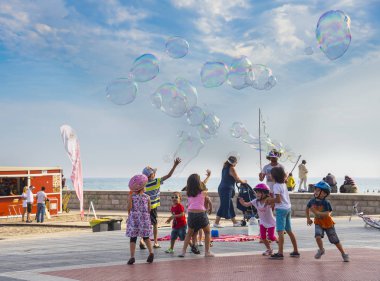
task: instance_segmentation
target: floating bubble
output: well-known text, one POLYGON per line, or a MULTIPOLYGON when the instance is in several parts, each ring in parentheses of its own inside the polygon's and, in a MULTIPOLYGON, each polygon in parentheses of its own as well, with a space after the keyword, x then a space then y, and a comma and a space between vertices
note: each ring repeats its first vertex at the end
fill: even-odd
POLYGON ((160 94, 156 92, 151 95, 151 102, 154 107, 158 109, 161 109, 162 103, 162 98, 160 94))
POLYGON ((228 79, 228 83, 234 88, 239 90, 247 87, 251 85, 252 85, 254 78, 254 74, 252 70, 252 63, 247 57, 243 56, 239 58, 234 60, 231 65, 229 70, 228 79))
POLYGON ((187 41, 184 38, 176 36, 168 39, 166 43, 166 53, 171 57, 176 59, 181 58, 187 55, 189 49, 189 45, 187 41))
POLYGON ((198 134, 199 136, 203 141, 208 140, 213 137, 215 136, 213 135, 211 135, 207 128, 202 124, 198 126, 198 134))
POLYGON ((158 75, 159 71, 159 64, 158 60, 154 55, 150 54, 145 54, 141 56, 137 58, 136 58, 130 71, 134 77, 134 80, 138 82, 145 82, 149 81, 153 79, 158 75))
POLYGON ((260 90, 264 90, 269 88, 275 80, 272 73, 272 70, 268 67, 264 65, 258 64, 253 64, 252 68, 254 75, 254 79, 252 85, 253 88, 260 90))
POLYGON ((217 87, 221 85, 227 80, 228 74, 228 69, 226 65, 224 63, 220 62, 207 62, 202 66, 201 73, 201 80, 204 87, 208 88, 217 87))
POLYGON ((244 142, 248 144, 254 145, 258 143, 258 140, 252 135, 247 131, 243 133, 241 137, 243 141, 244 142))
POLYGON ((107 85, 106 92, 106 97, 112 102, 117 105, 125 105, 131 103, 135 100, 137 93, 138 88, 136 83, 131 80, 132 79, 126 78, 120 78, 111 82, 107 85))
POLYGON ((181 141, 177 148, 176 152, 174 154, 174 159, 178 157, 182 160, 177 169, 176 168, 177 172, 181 172, 193 159, 197 157, 200 151, 204 146, 204 142, 201 138, 190 135, 185 135, 185 136, 181 138, 181 141))
POLYGON ((180 91, 182 91, 182 95, 186 98, 187 104, 188 109, 190 109, 192 107, 196 106, 198 97, 197 90, 192 84, 191 82, 183 78, 178 78, 175 80, 175 84, 180 91))
POLYGON ((316 38, 319 44, 319 47, 330 60, 334 60, 344 55, 347 50, 349 46, 351 41, 350 24, 350 20, 349 16, 342 11, 338 10, 332 10, 323 14, 319 19, 316 30, 316 38))
POLYGON ((187 100, 175 85, 171 83, 165 83, 158 88, 153 96, 153 97, 160 96, 162 101, 160 109, 169 116, 178 118, 183 116, 188 110, 187 105, 187 100))
POLYGON ((203 109, 197 106, 192 106, 186 114, 187 116, 187 122, 192 126, 196 126, 201 125, 205 118, 205 114, 203 110, 203 109))
POLYGON ((202 125, 207 133, 208 132, 211 135, 216 135, 217 132, 220 126, 220 120, 215 114, 211 113, 206 115, 202 125))
POLYGON ((234 122, 231 127, 230 129, 230 133, 232 137, 236 138, 240 138, 241 136, 247 132, 246 128, 244 124, 240 122, 234 122))
POLYGON ((304 49, 304 53, 307 55, 312 55, 314 52, 313 48, 309 46, 310 47, 307 47, 304 49))
POLYGON ((276 77, 272 75, 272 76, 269 77, 267 83, 265 85, 265 90, 269 90, 273 88, 277 83, 277 79, 276 77))

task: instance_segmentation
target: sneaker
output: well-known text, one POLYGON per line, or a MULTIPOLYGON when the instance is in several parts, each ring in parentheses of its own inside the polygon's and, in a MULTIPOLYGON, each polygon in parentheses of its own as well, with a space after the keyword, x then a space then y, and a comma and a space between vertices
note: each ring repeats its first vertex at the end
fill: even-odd
POLYGON ((234 222, 233 227, 241 227, 242 226, 241 223, 235 223, 234 222))
POLYGON ((297 258, 301 257, 300 256, 300 253, 298 252, 291 252, 290 255, 290 257, 297 258))
POLYGON ((349 259, 349 255, 347 254, 342 254, 343 261, 345 262, 349 262, 350 260, 349 259))
POLYGON ((130 258, 127 264, 130 265, 134 264, 135 262, 135 258, 130 258))
POLYGON ((174 253, 174 250, 170 248, 166 250, 165 253, 172 254, 174 253))
POLYGON ((203 242, 198 242, 198 246, 200 246, 200 247, 204 246, 203 242))
POLYGON ((272 254, 269 258, 269 259, 276 260, 283 260, 284 258, 283 254, 275 253, 277 254, 272 254))
POLYGON ((200 252, 198 248, 194 245, 192 245, 191 248, 191 252, 195 254, 200 254, 200 252))
POLYGON ((225 227, 219 224, 214 223, 213 226, 215 228, 223 228, 225 227))
POLYGON ((320 259, 322 255, 326 254, 325 253, 325 249, 318 249, 318 250, 314 257, 316 258, 314 259, 320 259))
POLYGON ((183 254, 178 255, 178 257, 183 258, 185 257, 185 253, 181 253, 183 254))
POLYGON ((273 250, 271 249, 269 249, 262 253, 263 256, 271 256, 273 254, 273 250))

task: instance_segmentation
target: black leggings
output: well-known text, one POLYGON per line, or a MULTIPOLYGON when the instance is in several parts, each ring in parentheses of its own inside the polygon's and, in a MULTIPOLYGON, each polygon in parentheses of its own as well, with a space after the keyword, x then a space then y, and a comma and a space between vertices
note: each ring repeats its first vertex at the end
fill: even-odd
MULTIPOLYGON (((136 243, 137 241, 137 237, 131 237, 130 239, 130 243, 136 243)), ((149 237, 143 237, 144 242, 145 241, 149 239, 149 237)))

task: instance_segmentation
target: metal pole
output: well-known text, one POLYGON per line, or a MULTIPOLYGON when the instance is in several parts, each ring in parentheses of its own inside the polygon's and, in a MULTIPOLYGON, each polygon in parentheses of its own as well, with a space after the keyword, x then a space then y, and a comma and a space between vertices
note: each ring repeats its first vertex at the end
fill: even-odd
POLYGON ((261 110, 259 107, 259 148, 260 164, 260 173, 262 170, 262 157, 261 142, 261 110))

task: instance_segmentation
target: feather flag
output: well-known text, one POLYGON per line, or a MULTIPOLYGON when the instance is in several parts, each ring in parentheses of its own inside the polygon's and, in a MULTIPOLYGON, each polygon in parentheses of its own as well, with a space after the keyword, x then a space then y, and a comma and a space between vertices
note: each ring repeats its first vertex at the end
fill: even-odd
POLYGON ((80 156, 80 150, 79 141, 75 132, 69 125, 63 125, 60 127, 61 135, 65 149, 71 161, 72 165, 72 170, 71 179, 78 198, 80 203, 80 209, 81 217, 84 218, 83 199, 83 181, 82 166, 80 156))

